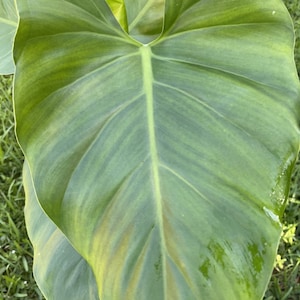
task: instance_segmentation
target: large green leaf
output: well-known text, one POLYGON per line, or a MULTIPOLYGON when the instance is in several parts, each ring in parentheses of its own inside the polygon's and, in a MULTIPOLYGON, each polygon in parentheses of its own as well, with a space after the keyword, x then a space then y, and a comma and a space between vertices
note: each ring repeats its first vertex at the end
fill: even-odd
MULTIPOLYGON (((281 230, 280 217, 284 208, 290 174, 298 150, 299 84, 293 60, 293 28, 286 9, 279 0, 224 1, 166 0, 163 33, 152 43, 142 44, 126 33, 114 18, 105 1, 73 1, 19 0, 20 20, 16 41, 15 107, 18 137, 28 162, 36 195, 43 209, 87 262, 95 275, 100 299, 261 299, 271 273, 281 230)), ((126 10, 129 17, 131 8, 128 3, 126 10)))
POLYGON ((35 255, 34 264, 34 275, 41 290, 47 299, 98 300, 98 292, 96 283, 92 271, 86 262, 74 249, 63 234, 46 215, 41 208, 36 197, 28 165, 25 160, 23 172, 23 180, 25 188, 26 198, 25 214, 27 230, 30 238, 33 243, 35 255))
POLYGON ((14 38, 16 31, 18 23, 18 18, 17 11, 14 0, 0 0, 0 46, 1 44, 0 51, 0 74, 6 75, 14 73, 15 68, 12 53, 14 38))

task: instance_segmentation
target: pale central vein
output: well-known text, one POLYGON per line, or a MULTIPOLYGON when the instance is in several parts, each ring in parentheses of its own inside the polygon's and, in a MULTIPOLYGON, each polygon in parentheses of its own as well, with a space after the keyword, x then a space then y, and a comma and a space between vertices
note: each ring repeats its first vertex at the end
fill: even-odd
POLYGON ((166 286, 165 273, 165 262, 166 262, 164 253, 166 248, 165 247, 165 243, 163 217, 162 199, 160 183, 159 168, 159 160, 157 151, 156 136, 155 127, 154 112, 153 77, 151 57, 152 55, 150 47, 145 45, 140 48, 142 60, 143 75, 144 89, 146 98, 147 108, 147 121, 149 137, 149 141, 151 162, 151 168, 153 184, 155 203, 156 201, 157 218, 159 229, 161 244, 162 277, 164 282, 164 293, 166 293, 166 286))

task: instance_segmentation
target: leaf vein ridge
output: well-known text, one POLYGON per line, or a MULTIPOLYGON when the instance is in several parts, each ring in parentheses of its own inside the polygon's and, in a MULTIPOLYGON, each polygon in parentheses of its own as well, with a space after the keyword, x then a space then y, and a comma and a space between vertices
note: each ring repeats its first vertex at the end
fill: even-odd
POLYGON ((152 54, 151 49, 148 45, 143 45, 140 49, 141 56, 142 62, 142 67, 144 87, 146 101, 147 117, 147 121, 149 140, 150 153, 151 165, 151 175, 154 194, 153 196, 156 204, 157 220, 158 224, 161 243, 161 249, 162 265, 161 269, 163 281, 163 289, 164 299, 167 299, 167 284, 165 279, 166 265, 166 259, 164 249, 166 249, 166 245, 164 229, 164 223, 163 208, 161 190, 160 183, 159 166, 159 162, 158 151, 156 143, 155 120, 154 112, 155 114, 154 104, 153 85, 154 81, 153 77, 152 62, 152 54))
MULTIPOLYGON (((68 89, 82 81, 88 78, 98 72, 104 69, 108 68, 112 65, 116 63, 125 58, 138 55, 136 54, 138 53, 132 53, 130 54, 125 56, 119 57, 117 57, 112 60, 106 62, 99 67, 96 68, 88 72, 83 75, 78 77, 74 80, 66 84, 59 88, 58 88, 50 93, 39 102, 35 105, 39 105, 45 101, 46 101, 50 98, 49 97, 56 95, 56 94, 68 89)), ((142 96, 140 95, 136 96, 138 97, 142 96)), ((30 108, 32 109, 34 106, 30 108)), ((124 103, 125 104, 128 102, 124 103)))
MULTIPOLYGON (((128 101, 124 103, 116 109, 109 114, 104 122, 101 123, 99 128, 96 134, 93 135, 93 138, 84 151, 82 151, 82 155, 78 161, 76 163, 72 172, 69 177, 68 182, 65 189, 65 195, 68 188, 69 182, 71 182, 73 176, 76 171, 79 167, 81 163, 91 150, 101 135, 104 130, 112 121, 115 118, 124 110, 133 103, 138 100, 141 96, 142 95, 137 95, 135 98, 128 101)), ((65 199, 65 196, 62 200, 61 205, 62 207, 62 204, 65 199)))
POLYGON ((156 84, 172 89, 179 92, 179 93, 183 94, 189 98, 190 99, 195 101, 215 114, 234 126, 243 131, 246 135, 251 136, 251 135, 248 131, 243 128, 237 123, 233 121, 228 118, 223 114, 218 111, 204 101, 197 97, 193 95, 188 92, 174 86, 167 84, 161 82, 155 81, 156 84))
POLYGON ((161 164, 161 167, 165 169, 176 177, 186 185, 189 187, 197 194, 202 198, 208 202, 211 203, 207 197, 196 187, 188 180, 185 178, 172 168, 168 166, 165 164, 161 164))
POLYGON ((183 63, 184 64, 200 67, 204 69, 206 69, 218 71, 227 75, 234 76, 238 78, 241 78, 252 83, 254 83, 261 86, 268 87, 274 89, 282 90, 283 87, 281 87, 263 82, 258 81, 245 75, 241 74, 231 71, 225 69, 221 67, 207 65, 202 63, 199 63, 195 61, 188 61, 178 58, 166 57, 155 54, 156 55, 152 55, 157 59, 163 61, 183 63))
POLYGON ((152 6, 150 5, 153 5, 153 0, 151 2, 151 0, 147 2, 145 6, 144 6, 140 12, 135 18, 129 25, 129 31, 132 30, 132 29, 140 20, 146 13, 148 8, 152 6))

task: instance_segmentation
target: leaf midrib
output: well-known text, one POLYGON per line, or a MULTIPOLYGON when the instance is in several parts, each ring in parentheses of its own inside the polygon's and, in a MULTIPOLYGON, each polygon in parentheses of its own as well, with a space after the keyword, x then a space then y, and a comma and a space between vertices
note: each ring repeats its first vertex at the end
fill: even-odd
POLYGON ((166 269, 166 258, 164 254, 165 253, 164 249, 166 249, 165 243, 163 217, 162 199, 160 183, 159 168, 159 161, 157 149, 155 128, 154 111, 153 81, 154 83, 152 68, 152 63, 151 59, 152 55, 151 49, 148 45, 143 45, 140 49, 141 56, 142 60, 142 66, 144 89, 146 99, 147 109, 147 124, 149 137, 149 141, 151 164, 151 170, 152 182, 156 207, 156 211, 157 219, 159 230, 161 246, 162 275, 164 279, 163 285, 164 291, 164 299, 167 299, 166 294, 167 289, 166 286, 166 282, 164 273, 166 269))

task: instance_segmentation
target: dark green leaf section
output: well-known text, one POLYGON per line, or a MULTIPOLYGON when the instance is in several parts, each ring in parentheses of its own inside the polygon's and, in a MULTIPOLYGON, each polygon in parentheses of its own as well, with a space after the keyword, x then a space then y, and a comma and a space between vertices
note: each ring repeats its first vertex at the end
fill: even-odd
MULTIPOLYGON (((243 2, 235 0, 225 1, 166 1, 162 35, 150 44, 141 44, 122 30, 105 1, 64 1, 28 0, 19 2, 21 20, 16 42, 15 106, 18 136, 30 168, 32 181, 25 182, 29 191, 33 186, 38 200, 43 209, 91 267, 96 279, 100 299, 192 299, 242 299, 256 300, 262 297, 271 273, 281 229, 280 218, 284 206, 290 173, 297 155, 299 141, 297 123, 299 112, 299 85, 293 60, 293 29, 284 6, 277 0, 243 2)), ((127 3, 128 27, 139 29, 139 22, 134 21, 139 11, 129 12, 127 3)), ((40 272, 47 274, 50 265, 39 264, 40 272)), ((36 222, 34 215, 28 214, 28 222, 36 222)), ((38 233, 35 238, 37 245, 40 238, 38 233)))

